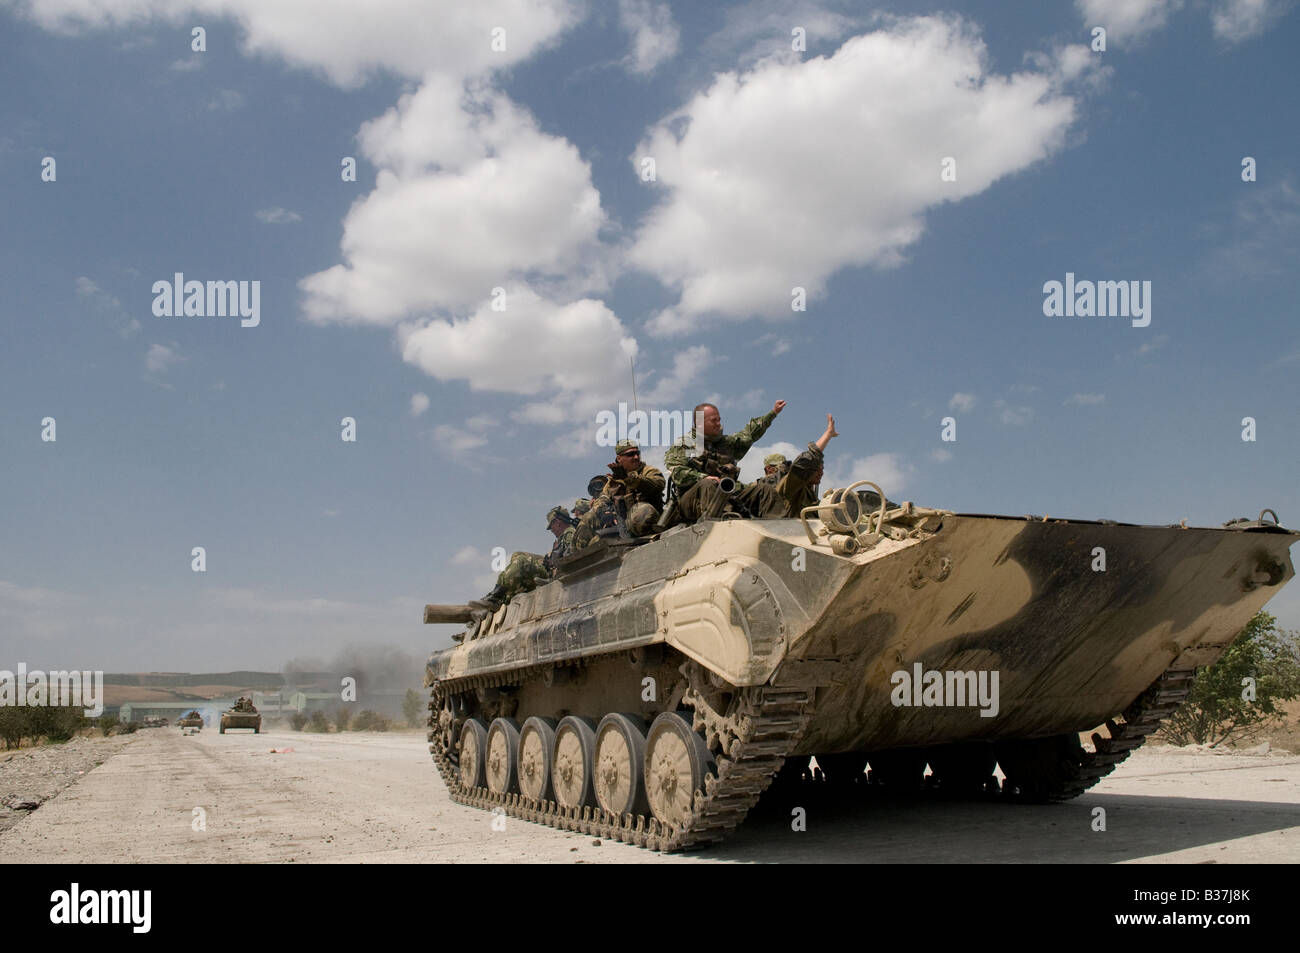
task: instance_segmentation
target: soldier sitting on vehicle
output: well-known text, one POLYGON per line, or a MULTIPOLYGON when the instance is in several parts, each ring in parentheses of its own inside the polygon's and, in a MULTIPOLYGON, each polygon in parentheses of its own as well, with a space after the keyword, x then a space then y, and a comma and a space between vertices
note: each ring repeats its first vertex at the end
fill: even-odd
POLYGON ((697 406, 695 419, 701 422, 702 433, 697 433, 695 428, 671 447, 665 457, 677 496, 678 518, 691 523, 703 518, 718 518, 728 509, 742 516, 765 518, 781 517, 787 506, 772 484, 758 482, 745 486, 739 482, 739 462, 750 448, 765 432, 787 403, 778 399, 770 412, 751 420, 747 426, 735 434, 723 435, 720 414, 716 406, 706 403, 697 406))
POLYGON ((808 444, 808 449, 798 455, 776 485, 777 492, 786 503, 785 517, 797 517, 804 507, 815 505, 818 501, 817 489, 823 476, 824 451, 830 440, 838 435, 833 416, 828 413, 826 430, 817 441, 808 444))
POLYGON ((764 458, 764 476, 759 478, 758 482, 769 483, 775 486, 790 469, 790 462, 782 453, 771 453, 764 458))
POLYGON ((617 524, 621 505, 626 529, 631 536, 637 537, 653 533, 663 507, 664 477, 661 471, 642 462, 639 446, 634 442, 625 440, 617 443, 615 460, 607 466, 612 471, 599 496, 593 498, 591 510, 579 521, 574 543, 576 549, 584 548, 592 543, 600 529, 617 524))
POLYGON ((558 560, 572 552, 575 529, 574 520, 563 506, 555 506, 546 515, 548 528, 556 538, 551 550, 546 556, 525 552, 514 552, 507 566, 500 574, 494 588, 480 600, 472 600, 467 604, 484 613, 494 612, 517 595, 534 589, 539 584, 550 579, 554 574, 558 560))

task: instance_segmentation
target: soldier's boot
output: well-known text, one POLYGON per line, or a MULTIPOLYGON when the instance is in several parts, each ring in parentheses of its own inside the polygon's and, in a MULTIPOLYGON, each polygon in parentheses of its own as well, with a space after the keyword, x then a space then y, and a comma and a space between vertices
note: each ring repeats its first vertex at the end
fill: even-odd
POLYGON ((701 519, 720 517, 730 498, 721 489, 718 483, 712 480, 702 478, 679 498, 679 506, 684 518, 688 522, 695 522, 701 519))
POLYGON ((476 619, 485 617, 493 613, 508 601, 509 597, 504 587, 499 581, 490 592, 478 600, 471 600, 467 603, 471 608, 476 619))
POLYGON ((751 515, 755 518, 780 518, 786 515, 787 504, 774 485, 759 482, 750 485, 731 497, 738 510, 751 515))

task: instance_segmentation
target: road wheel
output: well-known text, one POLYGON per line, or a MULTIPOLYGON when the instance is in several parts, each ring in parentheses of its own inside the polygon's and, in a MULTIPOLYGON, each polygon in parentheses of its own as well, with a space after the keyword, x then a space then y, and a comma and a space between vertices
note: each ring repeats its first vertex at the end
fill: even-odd
POLYGON ((460 737, 459 766, 462 786, 467 790, 485 786, 485 768, 487 741, 487 728, 480 719, 468 719, 462 728, 460 737))
POLYGON ((634 715, 610 713, 603 718, 597 728, 594 778, 597 803, 606 811, 615 815, 640 814, 648 810, 642 780, 645 757, 645 721, 634 715))
POLYGON ((526 720, 520 732, 518 766, 518 783, 520 792, 531 801, 552 800, 552 768, 555 738, 555 720, 534 715, 526 720))
POLYGON ((677 712, 665 712, 656 716, 645 742, 644 769, 646 796, 654 816, 671 828, 684 825, 690 819, 694 792, 703 790, 706 776, 711 771, 716 772, 716 766, 703 738, 694 731, 690 721, 677 712))
POLYGON ((588 718, 570 715, 562 719, 556 727, 553 751, 551 776, 556 800, 562 807, 577 808, 594 805, 595 722, 588 718))
POLYGON ((499 794, 513 793, 517 791, 519 743, 520 739, 519 727, 513 719, 497 718, 492 722, 488 732, 485 769, 487 785, 490 791, 499 794))

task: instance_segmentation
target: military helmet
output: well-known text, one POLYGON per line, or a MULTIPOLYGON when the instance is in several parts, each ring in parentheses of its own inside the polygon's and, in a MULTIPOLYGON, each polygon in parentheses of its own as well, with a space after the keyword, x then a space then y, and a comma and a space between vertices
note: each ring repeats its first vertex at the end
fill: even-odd
POLYGON ((779 466, 787 462, 787 458, 782 453, 773 453, 766 456, 763 461, 764 466, 779 466))
POLYGON ((557 519, 561 520, 566 523, 571 524, 574 522, 568 510, 562 506, 555 506, 548 511, 546 517, 546 528, 549 529, 552 522, 557 519))
POLYGON ((594 498, 600 495, 609 479, 609 474, 599 474, 591 478, 587 485, 587 489, 590 497, 594 498))

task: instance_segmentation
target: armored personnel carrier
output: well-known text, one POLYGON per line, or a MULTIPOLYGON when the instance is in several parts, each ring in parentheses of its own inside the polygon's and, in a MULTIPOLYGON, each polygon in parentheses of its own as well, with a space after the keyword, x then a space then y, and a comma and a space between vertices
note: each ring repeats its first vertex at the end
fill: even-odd
POLYGON ((221 715, 219 726, 219 733, 223 734, 229 729, 252 729, 254 733, 260 733, 262 719, 261 715, 248 698, 242 696, 235 704, 221 715))
POLYGON ((177 721, 177 725, 183 728, 196 728, 201 729, 204 723, 202 716, 197 710, 193 710, 177 721))
POLYGON ((854 783, 870 764, 872 781, 898 791, 920 787, 928 764, 931 782, 957 795, 999 791, 1006 800, 1048 802, 1075 797, 1113 770, 1185 698, 1196 668, 1215 662, 1253 614, 1294 574, 1288 550, 1300 535, 1278 526, 1276 516, 1206 528, 971 514, 889 503, 878 486, 861 483, 829 493, 797 519, 704 521, 638 540, 607 538, 562 562, 556 578, 487 615, 468 606, 426 606, 425 622, 468 622, 455 647, 431 654, 425 676, 431 690, 430 751, 454 801, 536 822, 669 852, 717 841, 737 826, 780 770, 815 757, 830 782, 854 783))

